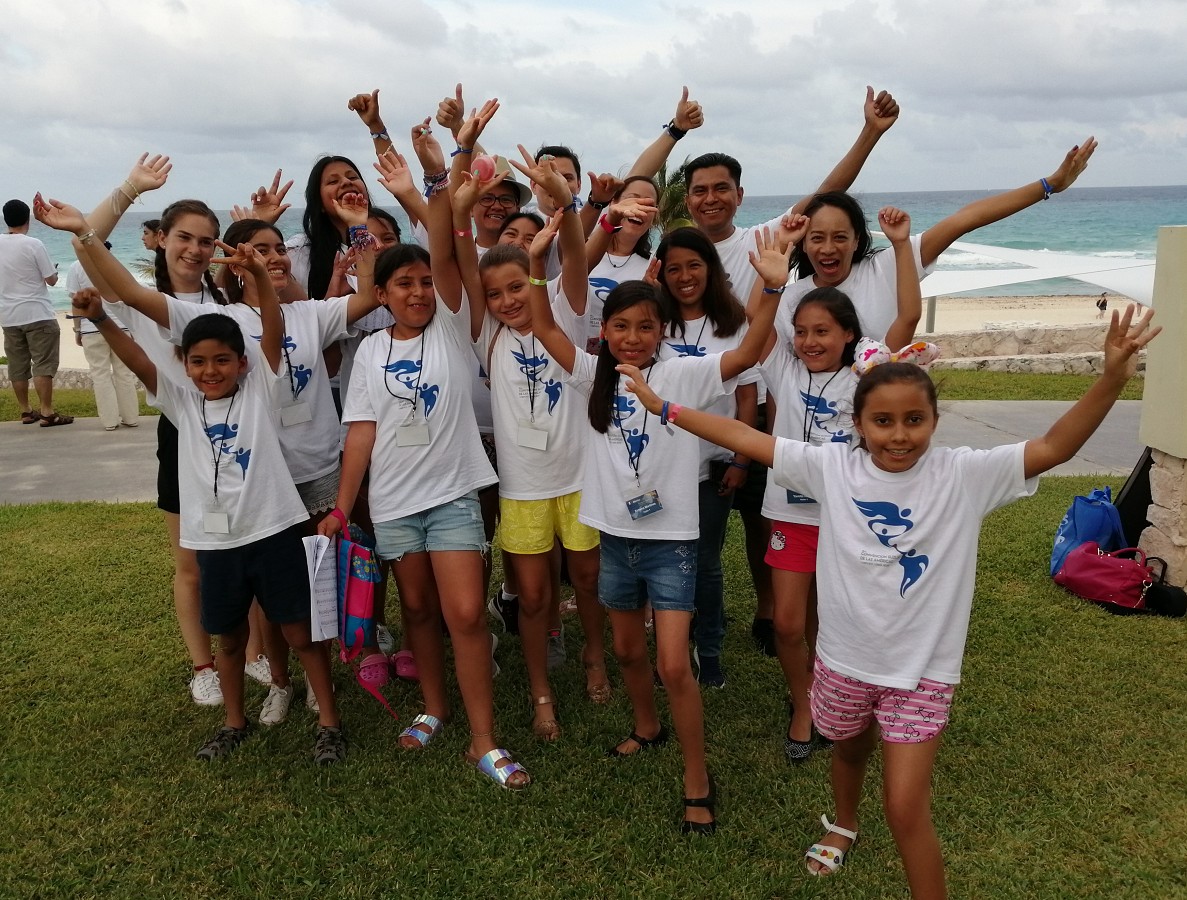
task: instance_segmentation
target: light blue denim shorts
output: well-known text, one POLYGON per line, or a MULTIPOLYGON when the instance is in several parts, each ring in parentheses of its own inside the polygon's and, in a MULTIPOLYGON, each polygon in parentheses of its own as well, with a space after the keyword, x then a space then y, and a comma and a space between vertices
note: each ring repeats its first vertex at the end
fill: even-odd
POLYGON ((602 532, 600 548, 599 599, 607 609, 622 611, 641 609, 648 599, 654 609, 693 612, 695 608, 695 587, 697 575, 697 541, 669 541, 619 537, 602 532))
POLYGON ((485 554, 487 547, 477 492, 473 491, 463 496, 418 513, 374 525, 377 550, 384 561, 399 561, 408 553, 473 550, 485 554))

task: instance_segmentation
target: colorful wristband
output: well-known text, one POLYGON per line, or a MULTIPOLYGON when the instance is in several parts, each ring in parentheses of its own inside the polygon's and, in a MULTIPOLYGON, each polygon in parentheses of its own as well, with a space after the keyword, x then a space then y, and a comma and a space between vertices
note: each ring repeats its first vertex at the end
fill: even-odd
POLYGON ((471 229, 454 229, 453 234, 457 237, 472 237, 473 233, 471 229))
POLYGON ((529 276, 529 282, 531 285, 545 287, 548 285, 548 281, 545 279, 541 279, 529 276))
POLYGON ((677 417, 682 410, 682 406, 675 403, 670 403, 668 412, 667 421, 672 423, 676 422, 677 417))
POLYGON ((771 288, 764 286, 762 290, 762 294, 775 295, 781 295, 785 292, 786 285, 776 288, 771 288))
POLYGON ((610 221, 607 214, 603 214, 598 221, 599 226, 608 234, 613 235, 621 231, 622 227, 621 225, 615 226, 610 221))
POLYGON ((1044 193, 1043 200, 1048 200, 1053 192, 1050 184, 1046 178, 1041 178, 1040 183, 1044 193))

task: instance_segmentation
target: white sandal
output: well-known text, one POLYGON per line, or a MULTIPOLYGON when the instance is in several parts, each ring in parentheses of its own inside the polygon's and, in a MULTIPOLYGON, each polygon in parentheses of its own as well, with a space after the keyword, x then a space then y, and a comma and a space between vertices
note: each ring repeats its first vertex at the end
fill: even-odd
POLYGON ((856 843, 858 835, 856 831, 852 831, 839 826, 829 821, 826 815, 821 815, 821 822, 829 833, 834 833, 850 839, 852 843, 847 850, 841 850, 834 847, 814 843, 805 853, 805 860, 818 862, 825 869, 819 870, 807 866, 809 873, 816 876, 831 875, 843 866, 847 855, 856 843))

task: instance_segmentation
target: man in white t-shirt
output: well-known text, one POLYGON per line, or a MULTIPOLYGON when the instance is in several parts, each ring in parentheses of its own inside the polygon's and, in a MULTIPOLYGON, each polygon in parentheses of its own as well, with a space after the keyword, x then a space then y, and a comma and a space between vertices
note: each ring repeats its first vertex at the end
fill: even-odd
MULTIPOLYGON (((755 247, 754 233, 764 227, 777 228, 782 216, 757 226, 739 227, 734 224, 736 214, 743 201, 744 191, 741 185, 741 164, 725 153, 708 153, 691 160, 684 167, 687 209, 694 223, 713 242, 724 267, 731 290, 744 306, 758 276, 749 261, 749 254, 755 247)), ((745 484, 735 492, 734 508, 739 510, 745 527, 747 557, 758 600, 752 635, 764 652, 773 657, 773 597, 771 593, 769 570, 764 562, 769 528, 760 511, 765 490, 766 468, 752 464, 745 484)), ((847 190, 856 179, 865 161, 880 138, 897 120, 900 108, 887 91, 876 94, 871 86, 867 86, 863 112, 863 126, 855 143, 819 186, 817 192, 847 190)), ((764 392, 760 390, 759 421, 747 423, 763 429, 768 420, 764 392)), ((787 213, 800 212, 811 200, 811 195, 798 201, 787 213)))
POLYGON ((42 241, 29 237, 30 206, 14 198, 3 205, 3 219, 9 230, 0 236, 0 324, 3 328, 5 354, 8 359, 8 373, 24 424, 39 423, 45 426, 72 423, 73 417, 56 414, 52 404, 53 379, 58 370, 60 329, 49 297, 48 287, 57 283, 57 272, 42 241), (39 410, 33 410, 29 401, 29 384, 31 378, 39 400, 39 410))

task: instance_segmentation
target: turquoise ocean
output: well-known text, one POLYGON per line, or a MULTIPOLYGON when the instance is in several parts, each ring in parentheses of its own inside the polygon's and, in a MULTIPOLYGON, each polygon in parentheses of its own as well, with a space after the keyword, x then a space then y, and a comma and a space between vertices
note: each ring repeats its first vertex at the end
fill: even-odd
MULTIPOLYGON (((1160 225, 1187 225, 1187 186, 1106 188, 1072 188, 1002 221, 973 232, 964 239, 971 242, 1019 249, 1126 259, 1153 260, 1160 225)), ((856 193, 872 223, 879 208, 891 204, 911 214, 913 231, 922 231, 969 203, 999 191, 947 191, 939 192, 856 193)), ((136 205, 125 216, 110 237, 114 253, 128 266, 149 256, 141 244, 141 222, 159 214, 136 205)), ((999 296, 1096 294, 1100 289, 1069 278, 996 287, 969 295, 999 296)), ((68 238, 35 222, 29 233, 44 242, 63 276, 51 291, 56 308, 69 309, 63 278, 74 258, 68 238)), ((791 196, 746 196, 735 221, 742 226, 761 223, 778 216, 800 198, 791 196)), ((949 251, 940 258, 940 269, 977 269, 1010 268, 1014 265, 983 256, 949 251)), ((292 209, 278 223, 286 237, 300 231, 302 210, 292 209)), ((217 211, 224 229, 231 221, 229 211, 217 211)), ((399 210, 391 209, 401 222, 407 221, 399 210)))

